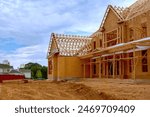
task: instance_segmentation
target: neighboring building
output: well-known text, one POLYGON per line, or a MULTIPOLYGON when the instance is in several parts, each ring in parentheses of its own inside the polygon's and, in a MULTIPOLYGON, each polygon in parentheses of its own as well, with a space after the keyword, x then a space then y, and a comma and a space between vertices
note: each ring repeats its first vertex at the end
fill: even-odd
POLYGON ((20 67, 21 68, 23 68, 21 69, 25 68, 25 64, 21 64, 20 67))
POLYGON ((3 63, 3 64, 8 65, 10 65, 10 62, 8 60, 4 60, 3 63))
POLYGON ((25 78, 30 79, 31 79, 31 70, 25 69, 21 69, 18 71, 25 75, 25 78))
POLYGON ((150 0, 139 0, 127 8, 115 7, 109 5, 107 9, 99 29, 89 37, 84 38, 79 36, 65 36, 54 34, 52 33, 48 51, 48 78, 53 79, 59 79, 75 77, 82 77, 86 78, 90 77, 109 78, 150 78, 150 9, 149 4, 150 6, 150 0))
POLYGON ((0 73, 9 73, 11 69, 12 71, 13 67, 14 66, 12 66, 5 64, 0 64, 0 73))
POLYGON ((22 73, 17 70, 14 70, 14 69, 9 72, 10 73, 16 75, 22 75, 24 73, 22 73))

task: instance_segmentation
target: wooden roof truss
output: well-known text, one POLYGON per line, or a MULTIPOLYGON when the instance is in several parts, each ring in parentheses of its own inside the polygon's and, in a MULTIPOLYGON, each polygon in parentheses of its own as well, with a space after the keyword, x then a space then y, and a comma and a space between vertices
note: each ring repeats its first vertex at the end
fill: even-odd
POLYGON ((60 53, 59 54, 59 55, 64 56, 72 56, 81 55, 79 54, 83 55, 87 53, 91 48, 89 44, 90 43, 91 43, 92 38, 90 38, 87 36, 80 36, 70 35, 56 34, 52 33, 51 39, 51 43, 49 45, 48 55, 53 54, 56 52, 60 53), (52 48, 52 42, 55 42, 57 47, 57 51, 54 52, 52 48), (78 55, 79 50, 83 50, 81 51, 80 52, 78 55))
POLYGON ((84 46, 80 49, 78 50, 77 55, 82 56, 87 54, 91 52, 92 50, 92 43, 90 42, 84 46))

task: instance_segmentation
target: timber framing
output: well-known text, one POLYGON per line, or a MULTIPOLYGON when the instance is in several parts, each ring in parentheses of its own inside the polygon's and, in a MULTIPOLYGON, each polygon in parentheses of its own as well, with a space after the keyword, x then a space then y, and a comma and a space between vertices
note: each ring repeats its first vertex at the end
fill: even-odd
POLYGON ((137 2, 136 2, 128 8, 124 10, 124 12, 125 20, 129 20, 132 19, 137 16, 141 14, 143 14, 147 12, 149 9, 150 11, 150 1, 148 0, 137 0, 137 2))
POLYGON ((52 33, 50 39, 49 47, 47 57, 48 55, 49 73, 50 78, 57 77, 61 78, 70 77, 99 78, 122 78, 126 79, 130 78, 134 79, 139 78, 150 78, 150 0, 137 0, 137 2, 126 8, 109 5, 108 6, 105 13, 102 21, 100 25, 99 29, 90 36, 84 36, 68 35, 58 34, 52 33), (68 70, 62 72, 62 68, 68 70))
POLYGON ((58 34, 52 33, 51 35, 51 39, 48 50, 48 56, 53 55, 51 54, 59 53, 59 55, 64 56, 71 56, 84 55, 92 49, 91 46, 91 40, 93 39, 87 36, 82 36, 72 35, 68 35, 58 34), (52 48, 52 45, 55 44, 55 48, 52 48))
POLYGON ((108 5, 107 9, 106 10, 105 14, 101 23, 100 29, 101 28, 103 28, 105 21, 110 10, 112 10, 115 14, 120 20, 121 21, 125 20, 124 19, 121 14, 122 14, 124 8, 122 7, 123 8, 119 7, 114 6, 116 7, 111 6, 113 5, 108 5))

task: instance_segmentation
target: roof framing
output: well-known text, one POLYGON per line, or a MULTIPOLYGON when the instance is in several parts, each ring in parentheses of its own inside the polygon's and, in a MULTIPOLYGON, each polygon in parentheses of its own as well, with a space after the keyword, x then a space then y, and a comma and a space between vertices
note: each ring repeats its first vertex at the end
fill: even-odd
POLYGON ((53 33, 52 32, 51 37, 48 50, 48 56, 52 55, 56 53, 59 53, 59 55, 64 56, 72 56, 83 55, 90 51, 91 47, 90 42, 91 44, 92 38, 91 38, 87 36, 83 36, 71 35, 57 34, 53 33), (52 48, 53 43, 54 44, 56 44, 56 48, 52 48), (77 53, 80 52, 79 54, 77 53))

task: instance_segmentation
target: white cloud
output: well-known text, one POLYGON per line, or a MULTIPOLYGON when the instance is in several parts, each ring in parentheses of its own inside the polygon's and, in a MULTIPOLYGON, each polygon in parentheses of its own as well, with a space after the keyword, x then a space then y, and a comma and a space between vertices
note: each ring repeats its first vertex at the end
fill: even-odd
POLYGON ((1 61, 6 59, 10 61, 13 66, 14 64, 14 66, 16 69, 19 65, 25 63, 23 64, 30 62, 30 61, 35 62, 40 62, 41 64, 45 64, 47 63, 42 61, 44 61, 43 59, 45 58, 45 62, 46 61, 46 55, 43 56, 43 53, 46 53, 47 47, 43 47, 43 45, 34 45, 36 46, 32 46, 24 47, 16 49, 17 50, 9 54, 7 54, 2 52, 1 51, 0 56, 2 56, 0 60, 1 60, 1 61))
MULTIPOLYGON (((63 33, 72 33, 77 34, 81 32, 84 34, 89 34, 89 35, 97 30, 103 17, 106 8, 108 4, 111 4, 119 6, 128 6, 136 0, 115 0, 117 1, 111 0, 0 0, 0 43, 2 39, 8 39, 8 40, 12 39, 13 44, 16 43, 16 45, 24 45, 21 47, 17 47, 13 52, 0 50, 0 59, 9 59, 14 66, 18 66, 22 63, 28 62, 32 61, 39 62, 46 65, 47 64, 46 57, 46 52, 48 47, 50 32, 63 33)), ((7 50, 10 47, 6 45, 7 50)))

